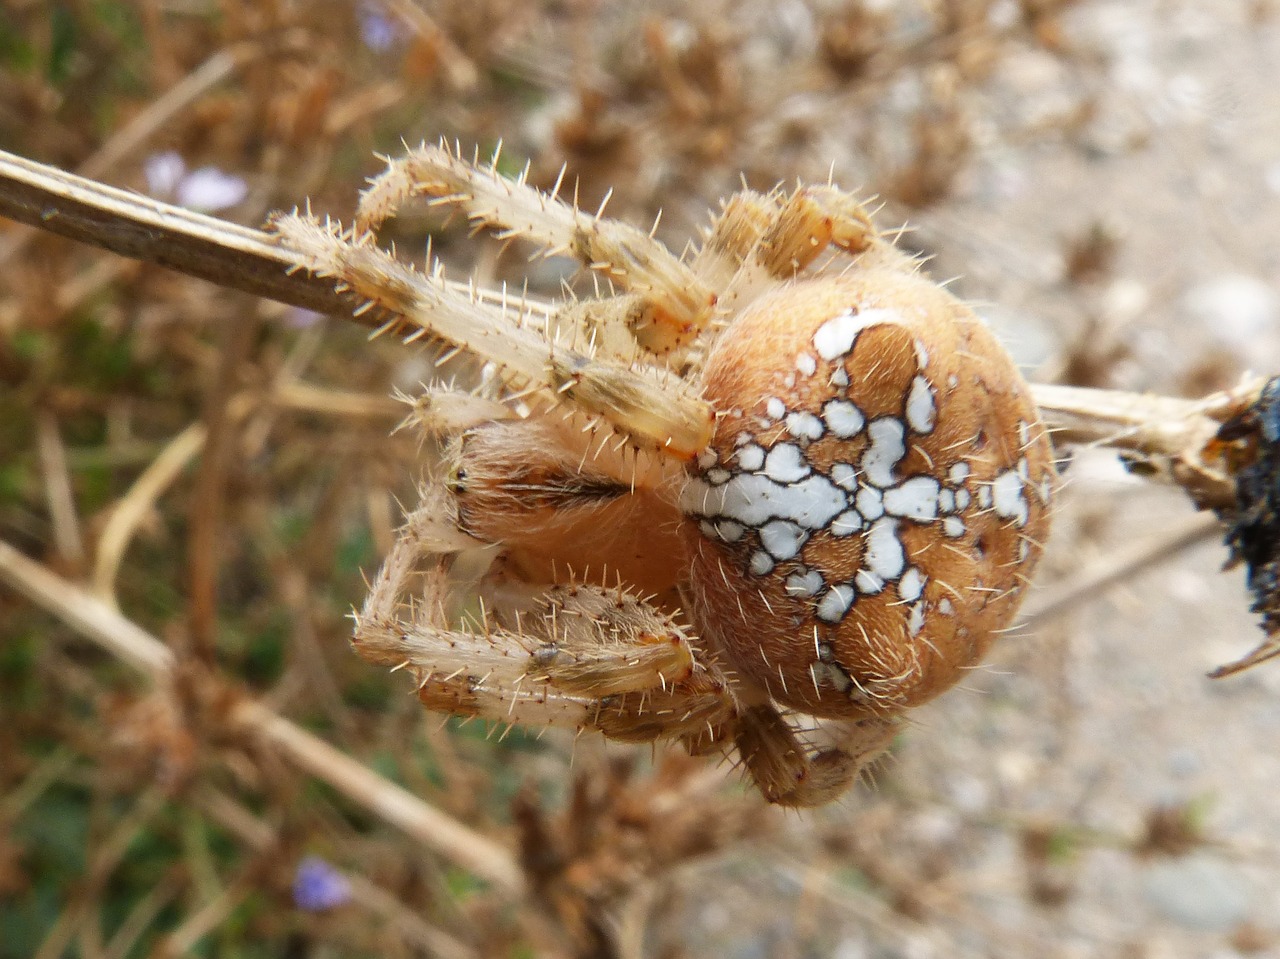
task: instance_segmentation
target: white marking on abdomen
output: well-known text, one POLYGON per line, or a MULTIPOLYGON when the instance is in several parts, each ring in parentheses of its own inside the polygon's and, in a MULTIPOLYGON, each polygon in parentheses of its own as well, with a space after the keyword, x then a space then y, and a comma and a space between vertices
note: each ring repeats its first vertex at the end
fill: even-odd
POLYGON ((808 539, 809 533, 795 523, 784 520, 773 520, 763 525, 759 530, 760 544, 775 560, 782 561, 794 558, 808 539))
POLYGON ((818 570, 809 569, 803 572, 796 572, 787 577, 785 589, 788 594, 799 597, 810 597, 816 595, 826 583, 822 575, 818 570))
POLYGON ((800 439, 816 440, 821 438, 825 430, 823 422, 815 415, 806 411, 795 411, 787 414, 785 420, 787 429, 790 434, 800 439))
POLYGON ((879 519, 885 512, 881 490, 871 487, 863 487, 858 490, 856 497, 856 508, 863 518, 869 522, 879 519))
POLYGON ((853 602, 855 595, 853 588, 847 584, 842 583, 834 586, 822 597, 817 606, 815 614, 818 618, 828 622, 838 622, 845 616, 853 602))
POLYGON ((761 468, 765 460, 765 450, 752 442, 739 448, 735 455, 739 468, 745 471, 753 472, 761 468))
POLYGON ((933 432, 936 410, 932 386, 924 376, 919 375, 914 378, 907 398, 905 411, 908 424, 914 432, 924 434, 933 432))
POLYGON ((874 522, 866 535, 866 549, 864 559, 869 570, 884 580, 893 580, 902 575, 905 567, 905 552, 902 544, 897 535, 897 519, 885 517, 874 522))
POLYGON ((770 449, 766 456, 763 469, 764 475, 775 483, 784 484, 794 482, 803 478, 811 473, 811 469, 806 462, 799 447, 789 443, 779 443, 770 449))
POLYGON ((859 312, 849 309, 822 324, 814 334, 813 343, 818 354, 825 360, 834 361, 851 353, 858 335, 863 329, 883 323, 901 324, 903 318, 896 311, 874 308, 859 312))
POLYGON ((847 536, 857 532, 862 528, 862 516, 855 510, 847 510, 834 518, 828 528, 832 536, 839 537, 847 536))
POLYGON ((1025 525, 1029 517, 1029 507, 1024 494, 1023 477, 1017 470, 1008 470, 999 474, 991 484, 992 504, 997 514, 1003 518, 1015 521, 1016 525, 1020 527, 1025 525))
POLYGON ((824 476, 812 475, 801 481, 785 485, 775 482, 765 474, 737 474, 728 482, 719 486, 710 486, 703 481, 694 479, 686 487, 681 498, 682 509, 687 513, 714 519, 725 518, 734 520, 748 527, 758 528, 771 519, 790 520, 805 530, 815 532, 824 529, 834 517, 847 508, 847 496, 824 476))
POLYGON ((906 602, 915 602, 923 594, 926 578, 918 567, 910 567, 903 574, 899 583, 898 590, 900 599, 906 602))
POLYGON ((920 475, 911 477, 899 485, 885 490, 883 496, 884 511, 894 516, 910 519, 919 522, 930 522, 937 518, 939 502, 940 485, 936 477, 920 475))
POLYGON ((865 424, 865 418, 856 405, 847 400, 830 400, 823 406, 823 417, 827 426, 835 436, 843 439, 852 438, 861 432, 865 424))
POLYGON ((868 425, 867 430, 871 443, 862 456, 861 467, 869 482, 881 488, 894 486, 893 470, 904 456, 906 451, 904 443, 905 429, 903 423, 895 418, 886 417, 874 420, 868 425))

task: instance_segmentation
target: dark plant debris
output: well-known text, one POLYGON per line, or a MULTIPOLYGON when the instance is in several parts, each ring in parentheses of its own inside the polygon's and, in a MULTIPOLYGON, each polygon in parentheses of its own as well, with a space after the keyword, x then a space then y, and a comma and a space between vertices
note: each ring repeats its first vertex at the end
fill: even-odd
POLYGON ((1218 678, 1234 674, 1280 655, 1280 377, 1272 377, 1264 386, 1257 401, 1223 424, 1217 436, 1218 441, 1229 444, 1226 458, 1236 483, 1237 498, 1233 505, 1214 510, 1227 526, 1224 540, 1230 552, 1229 566, 1245 563, 1248 587, 1254 598, 1251 610, 1261 615, 1266 640, 1245 657, 1214 670, 1211 675, 1218 678))

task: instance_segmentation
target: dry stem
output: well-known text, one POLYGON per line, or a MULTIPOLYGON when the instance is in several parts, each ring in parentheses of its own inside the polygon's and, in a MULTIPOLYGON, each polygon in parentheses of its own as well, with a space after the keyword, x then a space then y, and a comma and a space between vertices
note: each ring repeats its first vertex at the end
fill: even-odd
POLYGON ((347 315, 356 304, 336 293, 331 282, 305 275, 293 254, 277 246, 267 234, 102 184, 52 167, 0 151, 0 215, 138 260, 158 264, 217 284, 319 312, 347 315))
MULTIPOLYGON (((232 711, 232 724, 269 744, 303 770, 320 779, 450 861, 512 893, 522 892, 524 883, 520 868, 510 851, 432 807, 256 701, 245 698, 232 711)), ((159 685, 171 680, 175 669, 175 655, 162 642, 84 590, 28 558, 0 540, 0 580, 87 637, 130 663, 159 685)))
POLYGON ((1057 447, 1103 446, 1126 453, 1137 473, 1182 487, 1199 508, 1230 506, 1236 499, 1235 481, 1228 473, 1203 455, 1224 421, 1258 399, 1266 380, 1252 377, 1233 390, 1194 400, 1117 391, 1034 383, 1031 391, 1057 447))

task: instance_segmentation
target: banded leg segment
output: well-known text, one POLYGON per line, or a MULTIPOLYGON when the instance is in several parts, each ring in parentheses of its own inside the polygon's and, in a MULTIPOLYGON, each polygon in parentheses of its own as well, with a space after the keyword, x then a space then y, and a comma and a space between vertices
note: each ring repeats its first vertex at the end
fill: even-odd
POLYGON ((734 705, 726 681, 713 664, 698 662, 690 637, 674 619, 625 590, 579 584, 551 587, 536 595, 531 587, 516 585, 494 591, 499 606, 452 621, 448 608, 453 599, 448 559, 424 552, 433 542, 428 516, 416 514, 388 556, 357 619, 354 644, 361 656, 373 663, 411 670, 417 681, 419 698, 429 709, 523 724, 596 729, 617 740, 640 741, 677 737, 721 725, 731 717, 734 705), (404 601, 410 586, 421 581, 426 595, 414 604, 404 601))
POLYGON ((855 197, 832 186, 825 187, 802 187, 787 195, 776 191, 767 195, 744 190, 726 201, 692 267, 709 284, 724 289, 738 270, 753 263, 773 279, 787 279, 809 266, 831 246, 853 256, 882 243, 867 211, 855 197))
POLYGON ((463 208, 474 223, 503 231, 500 235, 526 238, 540 245, 548 255, 568 254, 625 289, 640 294, 645 308, 633 319, 632 331, 639 344, 656 355, 665 355, 694 339, 712 318, 716 300, 714 291, 648 233, 598 214, 588 214, 526 184, 527 171, 514 181, 498 173, 495 159, 486 169, 465 161, 444 146, 423 146, 403 158, 388 161, 388 169, 362 194, 356 219, 359 230, 374 230, 407 199, 424 196, 463 208))
MULTIPOLYGON (((820 267, 839 255, 864 256, 869 253, 891 257, 896 262, 907 258, 878 235, 865 208, 854 196, 832 187, 801 187, 788 194, 778 190, 765 195, 744 189, 726 201, 691 266, 705 283, 721 291, 719 302, 724 313, 732 314, 817 263, 820 267)), ((712 338, 705 338, 693 360, 695 366, 706 356, 712 338)))
POLYGON ((305 257, 307 268, 317 275, 328 276, 377 307, 404 318, 406 322, 497 365, 514 388, 541 391, 552 403, 571 398, 578 407, 599 415, 613 427, 642 446, 659 448, 681 459, 692 458, 710 442, 714 413, 691 387, 664 369, 636 364, 628 366, 596 359, 588 343, 578 348, 561 346, 549 330, 525 323, 526 315, 515 305, 505 307, 460 294, 436 270, 422 274, 375 246, 371 234, 350 234, 339 224, 291 214, 276 217, 272 225, 284 243, 305 257))

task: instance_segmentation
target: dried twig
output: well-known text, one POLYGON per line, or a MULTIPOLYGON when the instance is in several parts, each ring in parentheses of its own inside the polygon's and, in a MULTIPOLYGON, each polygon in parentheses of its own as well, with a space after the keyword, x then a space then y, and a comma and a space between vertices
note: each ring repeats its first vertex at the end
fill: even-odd
MULTIPOLYGON (((0 150, 0 216, 143 262, 156 264, 208 282, 316 312, 339 316, 374 330, 384 320, 376 311, 358 310, 363 301, 335 290, 332 281, 309 274, 297 254, 279 245, 273 235, 117 188, 0 150)), ((474 291, 465 283, 445 280, 445 285, 479 298, 502 302, 506 294, 474 291)), ((536 310, 539 304, 530 301, 525 307, 536 310)))
POLYGON ((138 477, 125 495, 118 500, 102 530, 96 549, 93 573, 93 589, 98 596, 114 608, 118 608, 115 598, 115 583, 120 564, 138 526, 159 497, 199 453, 204 444, 207 431, 202 423, 193 423, 174 437, 138 477))
POLYGON ((1205 455, 1224 422, 1258 399, 1266 382, 1263 378, 1248 379, 1236 389, 1195 400, 1118 391, 1034 383, 1031 390, 1058 447, 1103 446, 1120 451, 1140 475, 1180 486, 1200 508, 1216 508, 1234 503, 1236 496, 1235 480, 1221 465, 1205 455))
POLYGON ((186 545, 187 629, 181 640, 184 652, 198 658, 207 665, 214 663, 217 620, 217 587, 223 549, 221 540, 227 477, 233 458, 232 447, 236 437, 237 426, 231 405, 240 367, 248 360, 259 324, 256 317, 243 316, 219 328, 217 372, 205 395, 202 418, 206 436, 188 512, 188 533, 186 545))
POLYGON ((1111 556, 1074 576, 1055 583, 1030 597, 1020 617, 1021 626, 1038 625, 1067 609, 1079 609, 1082 603, 1101 597, 1106 590, 1149 568, 1201 543, 1221 537, 1221 527, 1215 516, 1200 512, 1171 531, 1167 531, 1111 556))
MULTIPOLYGON (((137 477, 127 492, 114 505, 97 541, 92 576, 93 592, 115 608, 115 582, 125 553, 147 512, 202 450, 207 433, 204 423, 193 423, 172 438, 137 477)), ((323 388, 311 384, 289 380, 262 396, 246 393, 238 394, 228 405, 228 415, 236 420, 265 405, 286 409, 320 413, 331 417, 338 416, 394 422, 403 415, 404 405, 390 398, 323 388)))
POLYGON ((158 959, 168 959, 192 953, 202 940, 226 920, 235 909, 255 891, 255 873, 261 869, 261 863, 250 860, 227 885, 189 914, 171 932, 167 933, 150 954, 158 959))
MULTIPOLYGON (((247 41, 220 49, 135 117, 78 167, 81 177, 95 178, 102 176, 146 142, 211 89, 266 52, 286 49, 298 52, 305 50, 306 37, 299 32, 282 37, 280 42, 269 46, 257 41, 247 41)), ((4 264, 18 254, 36 234, 29 231, 15 231, 0 243, 0 264, 4 264)), ((44 227, 38 223, 31 226, 44 227)))
MULTIPOLYGON (((525 881, 512 852, 444 814, 256 701, 244 698, 232 711, 232 725, 272 746, 299 767, 402 830, 439 855, 510 893, 522 892, 525 881)), ((0 580, 85 636, 127 661, 157 683, 168 682, 175 672, 175 655, 162 642, 84 590, 33 561, 0 540, 0 580)))
MULTIPOLYGON (((408 941, 415 942, 439 959, 471 959, 475 954, 469 947, 452 936, 426 922, 391 892, 360 875, 350 874, 346 877, 351 884, 353 901, 396 927, 408 941)), ((276 849, 280 840, 272 826, 231 797, 217 790, 210 789, 199 792, 196 801, 201 811, 257 853, 269 853, 276 849)))
POLYGON ((356 304, 334 291, 332 283, 305 274, 293 254, 277 246, 267 234, 102 184, 52 167, 0 151, 0 215, 137 260, 158 264, 217 284, 319 312, 348 315, 356 304))
POLYGON ((59 553, 65 560, 77 565, 83 563, 85 557, 84 544, 67 465, 66 454, 56 417, 49 411, 42 411, 36 418, 37 448, 42 469, 54 536, 59 553))
POLYGON ((54 959, 64 954, 72 939, 92 917, 100 892, 124 859, 132 845, 163 806, 166 797, 161 789, 152 786, 141 793, 128 813, 115 823, 108 834, 99 838, 94 844, 83 885, 61 914, 50 930, 36 955, 36 959, 54 959))

